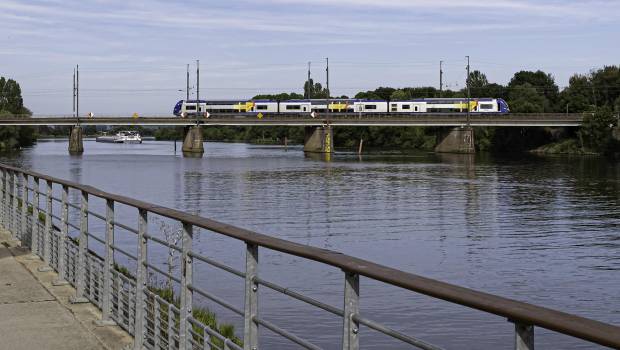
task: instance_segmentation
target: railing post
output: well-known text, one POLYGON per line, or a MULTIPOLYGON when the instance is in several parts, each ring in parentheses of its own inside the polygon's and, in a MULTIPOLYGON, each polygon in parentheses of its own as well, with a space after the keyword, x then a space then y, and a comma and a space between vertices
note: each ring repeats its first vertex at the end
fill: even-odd
POLYGON ((257 285, 256 280, 258 269, 258 246, 248 243, 246 245, 246 264, 245 287, 244 325, 244 350, 258 350, 258 324, 255 320, 258 314, 258 283, 257 285))
POLYGON ((85 303, 89 302, 85 295, 86 271, 88 243, 87 230, 88 232, 88 193, 84 191, 81 191, 81 204, 80 208, 81 216, 80 232, 78 250, 78 255, 76 271, 76 281, 75 283, 76 293, 70 300, 71 303, 85 303))
POLYGON ((60 235, 58 240, 57 251, 58 255, 57 260, 57 266, 58 274, 57 278, 51 283, 55 286, 65 285, 68 284, 67 277, 67 267, 66 246, 69 227, 69 222, 68 213, 69 209, 68 202, 68 186, 64 185, 62 186, 61 205, 61 220, 60 235))
POLYGON ((515 323, 515 350, 534 350, 534 325, 527 325, 519 323, 515 323))
POLYGON ((43 259, 46 264, 45 266, 41 266, 37 271, 43 272, 52 270, 51 265, 51 250, 52 228, 52 196, 53 183, 51 180, 47 180, 46 205, 45 226, 43 248, 43 259))
POLYGON ((40 199, 39 188, 39 177, 33 177, 33 198, 32 209, 33 207, 32 216, 32 221, 31 244, 31 251, 34 257, 38 257, 39 251, 39 207, 38 209, 40 199))
POLYGON ((12 201, 13 207, 13 226, 11 230, 12 236, 14 239, 18 239, 19 235, 18 232, 19 222, 18 197, 18 177, 17 172, 13 172, 13 203, 12 201))
POLYGON ((22 190, 21 197, 21 213, 22 221, 21 219, 20 239, 22 242, 22 247, 27 233, 27 221, 28 215, 27 216, 28 202, 28 177, 24 172, 20 173, 22 190))
POLYGON ((4 214, 5 200, 5 187, 4 183, 5 179, 5 171, 2 167, 2 169, 0 169, 0 217, 0 224, 5 228, 4 214))
POLYGON ((192 292, 188 286, 192 284, 193 280, 192 271, 193 273, 192 263, 192 259, 189 253, 191 252, 193 240, 193 225, 187 223, 183 223, 182 251, 182 255, 181 259, 182 263, 182 270, 180 292, 180 325, 179 334, 180 338, 179 345, 179 350, 189 350, 193 348, 190 341, 191 337, 189 333, 190 326, 189 318, 192 314, 193 298, 192 292))
POLYGON ((353 316, 359 313, 359 275, 345 271, 344 303, 343 330, 343 341, 342 350, 359 350, 359 323, 353 319, 353 316))
POLYGON ((0 184, 1 189, 0 187, 1 194, 0 199, 1 203, 0 214, 0 224, 1 222, 3 228, 6 229, 6 189, 6 171, 3 167, 1 170, 0 168, 0 177, 1 175, 0 184))
POLYGON ((112 273, 114 266, 114 252, 112 246, 114 243, 114 201, 110 199, 106 199, 106 227, 105 246, 103 282, 102 311, 102 319, 96 323, 100 325, 113 325, 117 323, 111 319, 112 309, 112 304, 111 300, 112 294, 112 273))
POLYGON ((144 339, 145 327, 145 311, 146 307, 145 298, 145 293, 147 282, 147 243, 147 239, 145 235, 147 233, 148 223, 148 212, 143 209, 139 209, 138 238, 137 272, 136 281, 135 321, 134 330, 134 349, 138 350, 142 349, 144 339))

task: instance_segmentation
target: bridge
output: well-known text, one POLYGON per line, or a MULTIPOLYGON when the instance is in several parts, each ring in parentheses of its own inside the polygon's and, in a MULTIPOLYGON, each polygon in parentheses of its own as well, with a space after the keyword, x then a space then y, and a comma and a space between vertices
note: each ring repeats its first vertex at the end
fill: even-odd
POLYGON ((0 125, 14 126, 37 125, 73 126, 70 137, 69 150, 70 154, 80 154, 84 151, 81 125, 136 126, 185 126, 185 134, 182 150, 185 156, 201 156, 204 152, 202 127, 215 126, 296 126, 305 127, 304 152, 333 153, 333 127, 344 126, 385 126, 396 127, 419 126, 449 127, 454 128, 442 133, 435 149, 438 152, 465 153, 475 153, 473 127, 493 126, 498 127, 573 127, 581 125, 586 114, 534 113, 526 114, 513 114, 473 113, 469 116, 462 113, 320 113, 313 116, 308 113, 214 113, 207 117, 182 118, 165 116, 122 117, 116 116, 101 116, 88 118, 64 116, 39 116, 31 118, 8 118, 0 119, 0 125))
MULTIPOLYGON (((371 330, 413 347, 430 350, 443 349, 413 334, 406 334, 373 320, 373 315, 364 312, 362 287, 367 282, 380 282, 399 294, 424 295, 442 302, 458 305, 496 317, 494 324, 485 319, 487 327, 508 321, 514 324, 513 333, 514 350, 533 350, 535 346, 535 329, 541 328, 611 348, 620 348, 620 326, 609 324, 551 309, 431 279, 330 250, 317 248, 265 235, 206 218, 100 190, 93 187, 10 166, 0 164, 0 224, 40 267, 37 271, 48 271, 55 276, 53 285, 70 285, 71 294, 55 300, 76 304, 89 303, 100 310, 97 323, 100 327, 112 327, 133 336, 128 347, 135 349, 189 349, 258 350, 267 332, 290 341, 290 345, 313 350, 321 348, 305 338, 313 331, 306 329, 295 329, 270 322, 268 310, 258 307, 259 294, 276 293, 341 319, 340 340, 328 347, 346 350, 357 350, 368 339, 373 337, 371 330), (341 305, 332 305, 267 279, 260 272, 260 263, 280 255, 304 261, 313 261, 334 270, 342 282, 341 305), (243 319, 243 329, 239 336, 226 334, 199 316, 199 298, 215 303, 243 319), (243 298, 239 305, 227 299, 230 295, 217 295, 201 282, 208 266, 238 279, 243 298), (201 252, 200 244, 210 244, 209 239, 223 239, 234 241, 230 254, 245 257, 244 267, 233 267, 201 252), (182 228, 179 242, 167 240, 157 228, 156 217, 182 228), (181 270, 166 270, 157 258, 160 251, 179 253, 181 270), (163 291, 153 281, 153 276, 163 277, 174 285, 163 291), (69 215, 70 210, 77 210, 80 215, 69 215)), ((18 268, 1 248, 0 267, 11 272, 0 275, 0 313, 0 336, 14 341, 12 349, 29 349, 44 336, 39 330, 36 318, 25 324, 23 315, 29 306, 26 302, 10 303, 11 296, 30 293, 37 288, 35 281, 24 282, 26 271, 18 268), (13 317, 4 317, 6 308, 11 308, 13 317), (20 343, 18 336, 29 336, 20 343), (13 293, 4 293, 10 287, 13 293)), ((58 332, 44 348, 65 349, 72 338, 65 332, 58 332)), ((399 315, 398 322, 404 322, 415 315, 399 315)), ((57 308, 46 313, 56 313, 59 319, 64 311, 57 308)), ((289 313, 301 319, 307 312, 289 313)), ((476 348, 476 344, 466 344, 465 348, 476 348)), ((505 332, 505 327, 498 327, 497 332, 505 332)), ((76 328, 75 337, 82 335, 76 328)), ((389 292, 384 299, 389 303, 389 292)))

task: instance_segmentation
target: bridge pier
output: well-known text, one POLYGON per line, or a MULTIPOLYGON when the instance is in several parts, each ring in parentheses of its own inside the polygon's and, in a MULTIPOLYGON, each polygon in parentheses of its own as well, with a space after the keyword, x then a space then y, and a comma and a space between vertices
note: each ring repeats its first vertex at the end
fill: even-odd
POLYGON ((304 148, 304 152, 325 153, 333 153, 333 134, 331 126, 327 125, 316 127, 313 126, 309 127, 305 127, 304 148))
POLYGON ((475 153, 474 138, 474 132, 472 127, 468 126, 464 127, 453 128, 446 133, 441 134, 439 137, 439 142, 435 148, 435 152, 442 153, 456 153, 471 154, 475 153))
POLYGON ((70 155, 81 155, 84 151, 82 135, 83 133, 81 128, 79 125, 75 125, 71 130, 70 133, 68 149, 70 155))
POLYGON ((204 150, 204 146, 203 144, 204 140, 202 132, 202 129, 200 125, 196 125, 194 126, 189 126, 185 128, 185 133, 182 148, 183 155, 187 157, 194 157, 199 158, 203 156, 204 150))

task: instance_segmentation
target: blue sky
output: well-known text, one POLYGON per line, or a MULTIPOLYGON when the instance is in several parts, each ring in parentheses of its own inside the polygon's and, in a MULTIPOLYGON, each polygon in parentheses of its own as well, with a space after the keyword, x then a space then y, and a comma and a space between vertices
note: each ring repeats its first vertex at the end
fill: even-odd
POLYGON ((463 87, 465 76, 465 55, 470 55, 472 68, 482 70, 491 81, 505 84, 516 71, 524 69, 541 69, 554 75, 560 87, 566 85, 570 76, 609 64, 619 64, 620 0, 550 1, 499 0, 495 1, 453 0, 267 0, 257 1, 126 1, 110 0, 84 1, 62 0, 32 1, 0 0, 0 75, 16 79, 21 84, 26 105, 37 114, 71 114, 72 67, 80 64, 81 115, 91 111, 97 114, 167 114, 184 94, 186 64, 191 63, 191 79, 194 86, 195 58, 201 61, 201 98, 249 98, 256 94, 289 91, 301 92, 308 61, 312 62, 313 78, 325 81, 325 57, 330 57, 330 83, 332 94, 346 95, 380 86, 438 86, 438 61, 444 60, 444 83, 453 90, 463 87))

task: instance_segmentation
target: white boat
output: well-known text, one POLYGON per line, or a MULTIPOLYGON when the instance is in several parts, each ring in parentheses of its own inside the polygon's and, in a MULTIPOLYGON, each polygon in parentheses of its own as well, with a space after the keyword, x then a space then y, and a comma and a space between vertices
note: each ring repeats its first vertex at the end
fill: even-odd
POLYGON ((142 138, 140 134, 136 131, 120 131, 115 135, 104 135, 96 137, 96 142, 119 143, 130 143, 137 144, 142 143, 142 138))

